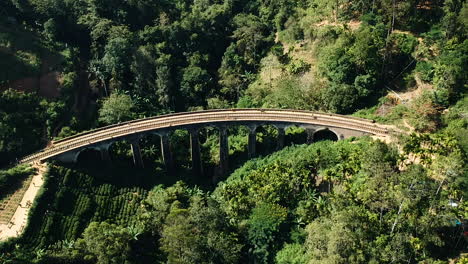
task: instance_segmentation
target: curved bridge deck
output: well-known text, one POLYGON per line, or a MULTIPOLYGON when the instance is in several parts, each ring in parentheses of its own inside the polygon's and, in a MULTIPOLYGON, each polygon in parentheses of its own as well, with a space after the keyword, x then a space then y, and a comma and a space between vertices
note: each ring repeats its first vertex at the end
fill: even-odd
POLYGON ((171 114, 148 118, 131 121, 104 127, 83 133, 54 142, 52 145, 38 152, 24 158, 19 162, 24 163, 39 161, 43 161, 47 159, 56 157, 68 152, 86 148, 86 147, 124 139, 133 137, 147 133, 166 133, 168 131, 180 128, 197 128, 205 126, 211 126, 226 127, 232 125, 239 125, 256 126, 264 124, 270 124, 278 127, 281 126, 299 125, 307 128, 310 127, 315 129, 322 128, 329 129, 337 134, 342 138, 355 135, 363 135, 368 134, 372 135, 385 136, 389 134, 389 130, 385 127, 368 120, 359 118, 339 115, 297 110, 255 109, 231 109, 227 110, 212 110, 171 114))

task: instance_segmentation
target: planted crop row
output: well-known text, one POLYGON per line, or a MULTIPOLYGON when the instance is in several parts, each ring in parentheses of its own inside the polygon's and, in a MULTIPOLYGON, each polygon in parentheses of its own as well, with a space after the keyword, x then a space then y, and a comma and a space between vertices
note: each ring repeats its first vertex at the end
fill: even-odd
POLYGON ((121 187, 118 176, 108 177, 105 182, 100 175, 90 175, 86 173, 63 167, 51 166, 44 188, 44 192, 39 199, 30 221, 35 224, 29 225, 23 239, 29 244, 33 246, 45 247, 63 239, 72 240, 79 238, 86 227, 93 221, 107 221, 125 225, 130 224, 139 207, 142 200, 146 197, 148 190, 138 186, 129 186, 121 187))

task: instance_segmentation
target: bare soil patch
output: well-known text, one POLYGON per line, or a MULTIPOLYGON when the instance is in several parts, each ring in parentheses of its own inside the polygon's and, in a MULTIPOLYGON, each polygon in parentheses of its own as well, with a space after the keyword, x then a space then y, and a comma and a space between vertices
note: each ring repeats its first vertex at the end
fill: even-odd
POLYGON ((35 77, 29 77, 21 79, 11 82, 8 86, 7 84, 7 88, 11 88, 19 91, 26 92, 36 92, 38 87, 39 87, 39 78, 35 77))
POLYGON ((332 22, 331 22, 327 20, 324 20, 320 22, 315 24, 314 26, 318 27, 329 26, 344 26, 344 25, 348 26, 351 30, 355 30, 359 28, 361 24, 361 21, 353 21, 353 20, 346 23, 332 22))
POLYGON ((54 71, 41 76, 39 83, 40 82, 38 94, 42 96, 48 98, 56 98, 60 96, 60 88, 61 84, 60 79, 60 74, 58 71, 54 71))

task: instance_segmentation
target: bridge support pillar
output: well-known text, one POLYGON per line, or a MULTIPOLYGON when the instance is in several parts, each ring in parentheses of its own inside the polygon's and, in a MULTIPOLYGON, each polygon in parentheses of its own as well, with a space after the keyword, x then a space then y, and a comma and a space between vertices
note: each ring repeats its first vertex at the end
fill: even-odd
POLYGON ((194 175, 196 176, 200 176, 203 174, 203 170, 200 151, 199 134, 199 133, 198 129, 191 129, 190 131, 189 129, 190 137, 191 150, 192 166, 192 170, 194 175))
POLYGON ((256 127, 254 126, 249 126, 248 145, 248 158, 250 159, 256 156, 256 127))
POLYGON ((312 144, 314 142, 314 138, 315 130, 316 129, 306 128, 307 138, 306 143, 308 144, 312 144))
POLYGON ((174 165, 172 160, 172 156, 170 148, 170 145, 169 134, 162 134, 161 137, 161 148, 163 160, 164 161, 167 173, 170 174, 174 171, 174 165))
POLYGON ((227 128, 225 127, 220 127, 219 129, 220 143, 220 167, 221 173, 222 175, 226 175, 228 170, 229 147, 228 143, 228 139, 227 128))
POLYGON ((108 162, 112 161, 111 160, 109 152, 109 146, 107 145, 105 146, 100 148, 101 157, 102 161, 108 162))
POLYGON ((140 144, 139 146, 138 140, 134 140, 132 141, 131 142, 131 148, 133 156, 133 159, 135 166, 142 168, 144 167, 143 161, 141 153, 140 144))
POLYGON ((278 134, 277 139, 277 150, 280 150, 284 148, 285 140, 285 128, 283 127, 279 127, 278 125, 277 130, 278 134))

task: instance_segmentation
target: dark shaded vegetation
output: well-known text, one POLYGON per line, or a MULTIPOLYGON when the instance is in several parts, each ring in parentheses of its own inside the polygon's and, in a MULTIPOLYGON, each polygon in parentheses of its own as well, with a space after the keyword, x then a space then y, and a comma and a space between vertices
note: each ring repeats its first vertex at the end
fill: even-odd
POLYGON ((64 110, 64 105, 59 102, 47 102, 32 94, 24 93, 20 93, 13 90, 8 90, 0 94, 0 117, 1 121, 0 126, 0 165, 4 166, 11 162, 19 159, 27 154, 31 153, 44 145, 47 140, 47 135, 62 117, 64 110))

